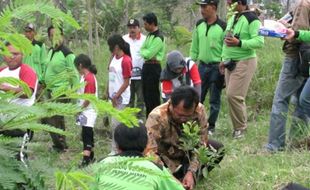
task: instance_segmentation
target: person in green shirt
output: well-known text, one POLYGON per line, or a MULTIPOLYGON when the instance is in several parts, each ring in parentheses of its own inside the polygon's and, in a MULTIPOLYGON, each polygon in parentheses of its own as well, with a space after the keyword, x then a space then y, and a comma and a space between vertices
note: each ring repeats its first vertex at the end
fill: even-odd
POLYGON ((31 54, 27 55, 23 57, 23 63, 27 64, 28 65, 35 70, 39 80, 40 85, 41 84, 43 83, 45 68, 46 60, 47 56, 46 52, 46 48, 45 44, 35 39, 36 32, 34 24, 30 23, 24 27, 24 35, 32 42, 32 46, 33 45, 31 54))
MULTIPOLYGON (((67 48, 63 43, 63 32, 61 28, 57 31, 52 25, 48 29, 48 36, 54 46, 49 50, 47 58, 46 71, 45 70, 44 80, 47 90, 49 99, 52 93, 58 89, 63 88, 68 89, 74 85, 79 84, 79 76, 78 72, 75 67, 74 62, 75 56, 70 49, 67 48)), ((58 152, 62 152, 66 151, 67 147, 65 136, 56 134, 54 133, 50 133, 54 144, 53 148, 58 152)), ((43 124, 48 124, 57 128, 65 130, 65 125, 64 116, 57 116, 59 115, 48 118, 43 119, 43 124)), ((70 101, 67 99, 59 99, 56 101, 63 103, 67 103, 70 101)))
POLYGON ((95 165, 95 189, 97 190, 112 189, 112 187, 116 189, 123 190, 184 190, 182 184, 176 180, 166 168, 151 161, 151 158, 143 158, 143 152, 147 146, 148 139, 146 127, 142 125, 131 128, 128 127, 123 124, 119 124, 116 128, 114 133, 114 137, 118 147, 118 155, 108 157, 101 161, 97 166, 95 165))
POLYGON ((247 116, 245 100, 250 83, 256 69, 257 62, 255 50, 262 47, 264 43, 264 38, 258 35, 258 33, 261 23, 255 12, 249 10, 247 3, 247 0, 228 0, 227 2, 229 6, 235 6, 235 11, 238 12, 228 20, 222 55, 223 62, 220 65, 221 72, 224 73, 226 67, 225 77, 226 83, 226 91, 229 107, 229 111, 232 121, 234 129, 233 134, 233 138, 239 138, 244 136, 244 132, 247 127, 247 116))
POLYGON ((144 59, 144 63, 142 69, 141 77, 142 81, 143 96, 145 104, 146 110, 146 119, 149 113, 156 107, 160 104, 160 96, 159 81, 161 70, 161 64, 164 58, 165 54, 165 42, 164 38, 162 34, 158 28, 158 23, 156 15, 153 13, 148 13, 143 17, 144 25, 145 30, 149 32, 144 43, 143 44, 140 50, 140 56, 144 59))
POLYGON ((297 40, 305 42, 310 42, 310 31, 304 30, 296 30, 296 31, 290 28, 286 30, 286 37, 283 39, 288 40, 297 39, 297 40))
POLYGON ((202 83, 201 88, 201 99, 200 101, 203 105, 208 89, 210 92, 210 97, 209 101, 210 109, 210 114, 208 120, 208 129, 210 136, 215 130, 215 124, 218 117, 221 103, 221 93, 224 83, 224 75, 219 72, 219 64, 221 61, 221 57, 224 37, 225 35, 226 23, 218 18, 217 14, 218 0, 202 0, 196 3, 200 5, 201 12, 203 19, 199 20, 196 25, 193 32, 192 41, 190 52, 190 56, 195 62, 199 62, 199 67, 198 67, 202 83))

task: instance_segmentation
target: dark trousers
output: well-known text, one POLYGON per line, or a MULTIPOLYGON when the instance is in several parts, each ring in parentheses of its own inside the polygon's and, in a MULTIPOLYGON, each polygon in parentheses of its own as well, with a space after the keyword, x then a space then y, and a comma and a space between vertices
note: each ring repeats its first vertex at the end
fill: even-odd
POLYGON ((131 93, 130 97, 130 101, 128 106, 133 108, 136 107, 141 109, 141 111, 137 115, 139 119, 141 119, 143 118, 144 104, 143 94, 142 85, 142 80, 131 80, 130 87, 130 93, 131 93))
POLYGON ((161 71, 161 67, 160 64, 152 63, 154 64, 150 63, 149 64, 145 63, 143 66, 142 71, 142 82, 143 96, 145 104, 146 110, 146 118, 147 118, 150 112, 156 107, 160 105, 160 97, 159 80, 161 71))
MULTIPOLYGON (((222 143, 212 140, 209 139, 208 142, 208 147, 210 151, 216 150, 213 152, 216 152, 216 157, 214 158, 212 163, 208 163, 207 165, 203 165, 201 168, 207 167, 208 172, 210 172, 214 167, 220 163, 223 158, 225 154, 224 150, 224 146, 222 143)), ((182 181, 182 180, 187 172, 188 171, 189 163, 188 159, 184 159, 184 163, 182 163, 182 167, 175 173, 173 173, 174 177, 175 177, 179 180, 182 181)), ((198 171, 197 170, 196 176, 199 177, 198 175, 198 171)), ((210 156, 208 152, 207 151, 208 156, 210 156)))
MULTIPOLYGON (((44 124, 47 124, 59 129, 65 130, 65 123, 64 116, 56 115, 48 118, 44 118, 40 121, 44 124)), ((66 141, 66 137, 64 135, 60 135, 55 133, 50 133, 54 146, 53 147, 58 150, 61 151, 68 148, 66 141)), ((62 103, 68 103, 69 101, 69 99, 58 99, 57 102, 62 103)), ((49 92, 48 96, 50 99, 51 95, 50 92, 49 92)))
POLYGON ((310 189, 307 188, 295 183, 291 183, 289 184, 282 189, 283 190, 310 190, 310 189))
POLYGON ((210 64, 200 63, 198 68, 202 83, 201 86, 201 103, 203 104, 208 91, 210 91, 209 106, 210 104, 210 114, 208 120, 209 126, 209 130, 213 130, 219 114, 221 102, 221 92, 223 88, 224 82, 224 75, 220 75, 219 68, 218 64, 210 64))
POLYGON ((83 150, 86 150, 91 151, 94 146, 94 137, 93 128, 91 127, 83 126, 82 129, 82 136, 83 146, 83 150))

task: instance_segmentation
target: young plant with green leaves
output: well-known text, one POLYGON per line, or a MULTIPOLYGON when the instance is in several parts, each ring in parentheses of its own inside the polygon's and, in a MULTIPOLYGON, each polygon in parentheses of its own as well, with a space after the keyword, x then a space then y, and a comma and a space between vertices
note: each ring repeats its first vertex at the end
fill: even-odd
POLYGON ((200 129, 199 125, 195 122, 188 122, 184 124, 183 123, 182 134, 180 138, 181 145, 180 143, 180 148, 185 152, 188 159, 190 162, 190 156, 194 154, 198 159, 200 167, 199 166, 198 177, 201 173, 206 179, 208 175, 208 172, 207 167, 203 167, 206 166, 215 166, 214 162, 216 158, 219 153, 212 147, 209 148, 202 144, 200 142, 201 137, 200 136, 200 129))
MULTIPOLYGON (((88 99, 94 106, 99 114, 107 114, 112 116, 129 126, 135 125, 138 120, 134 117, 138 110, 129 108, 122 111, 115 110, 110 103, 100 100, 93 96, 89 95, 80 95, 76 94, 76 90, 81 87, 80 85, 70 88, 62 86, 52 94, 51 100, 47 101, 36 102, 33 106, 27 107, 11 103, 10 100, 14 99, 22 95, 31 96, 31 90, 25 83, 16 78, 0 78, 0 84, 5 83, 14 86, 20 86, 23 90, 22 94, 15 94, 8 92, 6 93, 0 92, 0 131, 23 130, 31 130, 35 132, 43 131, 55 133, 63 135, 70 135, 69 133, 59 129, 50 126, 36 123, 42 118, 58 115, 67 116, 73 116, 82 111, 80 107, 72 103, 63 104, 54 101, 63 97, 74 99, 88 99)), ((31 53, 32 45, 30 41, 21 34, 18 33, 18 29, 14 25, 17 21, 22 22, 33 22, 33 19, 37 13, 46 15, 52 19, 54 27, 60 26, 62 22, 70 25, 79 30, 79 24, 69 15, 54 7, 50 1, 36 1, 30 0, 28 1, 16 1, 7 6, 0 14, 0 56, 7 55, 11 55, 4 43, 8 42, 25 55, 31 53)), ((0 189, 11 190, 18 190, 22 189, 33 190, 42 190, 46 189, 45 180, 41 174, 46 168, 39 171, 32 169, 31 165, 27 167, 14 158, 19 150, 21 139, 15 139, 9 138, 3 135, 0 135, 0 168, 0 189)), ((77 184, 81 184, 78 177, 72 181, 77 184)), ((70 185, 64 189, 72 189, 70 185)), ((63 76, 59 76, 60 81, 63 76)))

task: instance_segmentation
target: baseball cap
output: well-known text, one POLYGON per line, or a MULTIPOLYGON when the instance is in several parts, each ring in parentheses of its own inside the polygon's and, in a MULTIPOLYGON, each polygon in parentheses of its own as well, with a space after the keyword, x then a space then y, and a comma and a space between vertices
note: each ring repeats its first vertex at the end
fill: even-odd
POLYGON ((219 1, 220 0, 200 0, 196 2, 196 4, 203 5, 210 4, 214 5, 218 5, 219 1))
POLYGON ((140 25, 138 20, 136 19, 129 19, 127 25, 128 26, 138 26, 139 28, 140 25))
POLYGON ((25 31, 34 31, 35 29, 35 28, 34 24, 30 23, 28 23, 24 28, 25 31))

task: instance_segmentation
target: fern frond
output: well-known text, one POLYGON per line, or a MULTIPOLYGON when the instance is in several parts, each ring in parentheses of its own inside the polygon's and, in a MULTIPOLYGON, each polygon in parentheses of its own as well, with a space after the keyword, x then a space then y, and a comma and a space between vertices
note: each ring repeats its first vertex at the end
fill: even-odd
POLYGON ((56 179, 56 189, 60 190, 63 189, 67 189, 66 186, 72 187, 70 188, 72 189, 77 189, 78 187, 84 190, 89 190, 89 184, 93 182, 95 179, 91 176, 81 171, 65 172, 58 171, 55 173, 56 179))
POLYGON ((22 5, 13 10, 13 17, 22 20, 28 20, 30 16, 31 18, 33 15, 33 13, 38 12, 42 14, 46 15, 52 19, 58 19, 72 26, 77 29, 80 29, 80 27, 76 20, 71 16, 70 15, 65 13, 60 10, 55 8, 55 7, 52 3, 47 1, 42 1, 44 2, 36 2, 35 6, 31 3, 22 5))
POLYGON ((36 123, 24 123, 23 125, 19 125, 13 124, 12 127, 10 125, 9 127, 7 126, 2 129, 7 130, 12 130, 16 129, 25 130, 29 129, 36 132, 37 131, 42 131, 56 133, 62 135, 69 135, 70 133, 60 129, 53 127, 49 125, 42 124, 36 123))
POLYGON ((66 96, 72 99, 79 99, 88 100, 95 108, 99 114, 108 114, 127 126, 130 127, 136 126, 138 123, 138 119, 136 118, 136 114, 141 110, 138 108, 130 108, 128 107, 122 110, 118 110, 113 107, 112 104, 106 101, 98 99, 98 98, 93 95, 89 94, 81 94, 74 93, 70 94, 66 94, 66 96))
POLYGON ((29 97, 32 95, 32 92, 26 83, 18 79, 11 77, 1 77, 0 80, 0 84, 7 83, 13 86, 17 86, 21 87, 26 96, 29 97))

